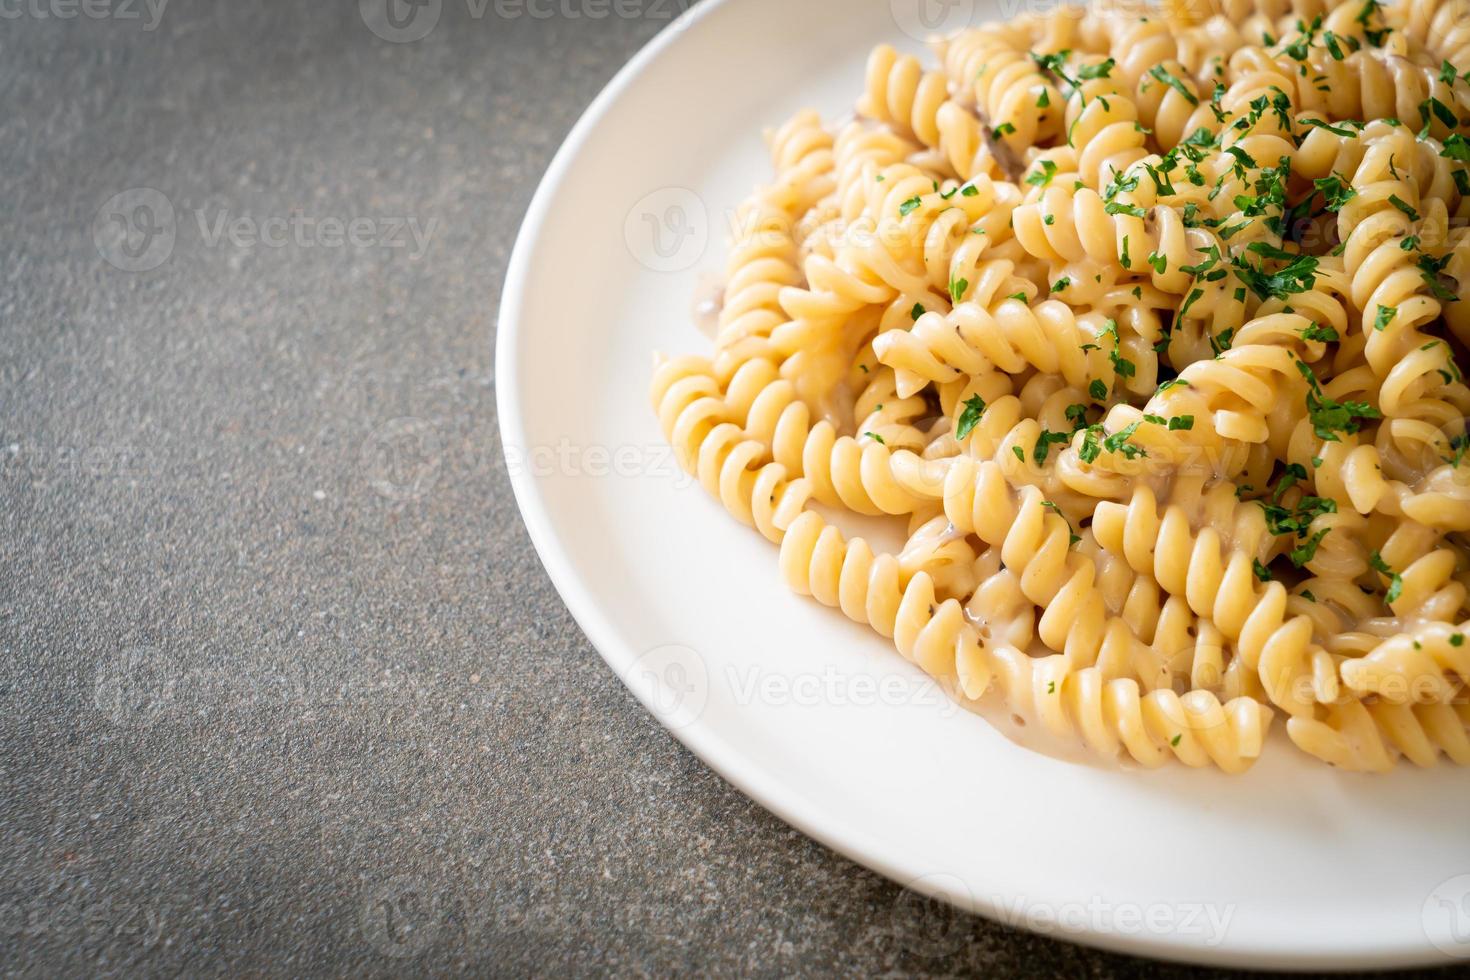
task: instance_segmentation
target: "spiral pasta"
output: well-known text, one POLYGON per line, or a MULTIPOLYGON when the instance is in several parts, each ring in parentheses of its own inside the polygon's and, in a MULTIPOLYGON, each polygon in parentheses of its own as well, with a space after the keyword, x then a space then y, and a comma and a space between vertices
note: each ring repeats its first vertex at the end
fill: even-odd
POLYGON ((1457 357, 1470 341, 1470 48, 1465 1, 1167 0, 1145 18, 1118 0, 1023 16, 936 41, 937 67, 883 44, 871 53, 852 120, 831 128, 809 109, 767 134, 775 175, 737 209, 712 356, 659 358, 650 398, 677 460, 735 517, 778 545, 781 576, 792 589, 869 626, 962 701, 1004 704, 1012 715, 1106 758, 1245 771, 1268 747, 1275 718, 1300 753, 1352 771, 1470 760, 1470 399, 1457 357), (904 543, 891 552, 846 529, 847 514, 894 525, 904 543))

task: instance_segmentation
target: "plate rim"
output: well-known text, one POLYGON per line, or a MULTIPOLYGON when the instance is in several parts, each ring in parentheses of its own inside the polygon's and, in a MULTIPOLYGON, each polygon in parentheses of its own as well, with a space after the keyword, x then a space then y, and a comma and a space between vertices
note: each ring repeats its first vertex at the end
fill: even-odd
POLYGON ((881 844, 857 829, 834 829, 819 808, 763 772, 703 718, 673 726, 638 686, 628 684, 622 664, 632 663, 638 655, 600 611, 592 590, 574 567, 542 499, 534 472, 511 464, 510 448, 527 445, 521 387, 513 367, 521 351, 520 325, 532 260, 558 189, 575 164, 585 144, 612 107, 653 62, 682 39, 687 27, 736 2, 732 0, 700 0, 656 33, 608 81, 574 123, 542 175, 516 235, 501 293, 494 340, 496 407, 501 453, 521 519, 540 561, 575 622, 613 674, 666 731, 733 788, 787 824, 841 856, 902 886, 1004 926, 1052 940, 1115 953, 1202 966, 1256 969, 1358 971, 1450 965, 1460 961, 1437 952, 1429 942, 1401 945, 1386 944, 1349 954, 1312 949, 1292 950, 1228 943, 1205 947, 1169 935, 1127 934, 1090 929, 1064 935, 1034 930, 1005 918, 1002 900, 1013 896, 946 889, 941 875, 916 879, 882 852, 881 844))

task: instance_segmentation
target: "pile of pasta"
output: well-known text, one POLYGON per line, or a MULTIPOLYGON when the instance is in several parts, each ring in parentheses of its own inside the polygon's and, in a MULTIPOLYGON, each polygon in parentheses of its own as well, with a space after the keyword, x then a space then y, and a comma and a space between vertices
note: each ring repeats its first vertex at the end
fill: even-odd
POLYGON ((776 175, 738 208, 712 355, 660 358, 652 385, 654 407, 681 462, 732 514, 780 546, 779 566, 788 585, 874 629, 961 699, 1002 698, 1017 717, 1110 758, 1245 770, 1261 755, 1277 716, 1297 749, 1348 771, 1386 771, 1398 761, 1469 764, 1470 462, 1466 457, 1470 395, 1455 357, 1470 340, 1470 1, 1183 0, 1152 8, 1115 2, 981 26, 935 42, 937 68, 883 45, 872 53, 854 117, 830 127, 808 110, 768 135, 776 175), (846 512, 902 521, 908 542, 887 553, 837 526, 846 512))

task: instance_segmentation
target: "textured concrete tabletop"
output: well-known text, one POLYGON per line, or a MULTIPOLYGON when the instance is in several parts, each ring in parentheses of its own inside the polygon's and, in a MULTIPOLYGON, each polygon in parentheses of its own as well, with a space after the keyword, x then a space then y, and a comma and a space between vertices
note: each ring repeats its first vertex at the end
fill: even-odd
POLYGON ((1090 951, 953 913, 918 899, 802 837, 715 777, 637 705, 585 640, 553 591, 521 526, 502 463, 494 408, 492 341, 505 264, 528 199, 558 143, 604 82, 680 7, 680 0, 631 2, 635 17, 512 16, 521 6, 448 0, 428 37, 394 44, 372 0, 267 3, 250 0, 19 0, 0 5, 0 73, 8 105, 0 125, 0 717, 0 972, 24 975, 570 973, 1176 975, 1184 970, 1090 951))

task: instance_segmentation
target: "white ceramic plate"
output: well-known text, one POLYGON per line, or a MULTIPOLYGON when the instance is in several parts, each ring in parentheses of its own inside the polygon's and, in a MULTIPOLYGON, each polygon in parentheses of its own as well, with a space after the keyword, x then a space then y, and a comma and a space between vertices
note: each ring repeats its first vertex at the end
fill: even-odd
POLYGON ((615 78, 576 126, 544 178, 514 249, 500 316, 497 358, 499 415, 515 492, 534 543, 572 613, 611 667, 683 742, 734 785, 810 836, 903 884, 1000 920, 1112 949, 1168 958, 1256 967, 1351 968, 1470 959, 1470 774, 1448 768, 1363 778, 1305 762, 1277 729, 1267 757, 1244 778, 1174 766, 1152 773, 1079 766, 1019 749, 974 715, 956 709, 881 638, 781 586, 774 549, 677 472, 646 398, 653 350, 707 352, 710 342, 693 327, 690 308, 701 281, 721 269, 731 208, 770 171, 760 132, 808 104, 839 119, 859 93, 868 48, 883 39, 917 52, 923 31, 1001 14, 973 1, 730 0, 703 4, 665 31, 615 78))

